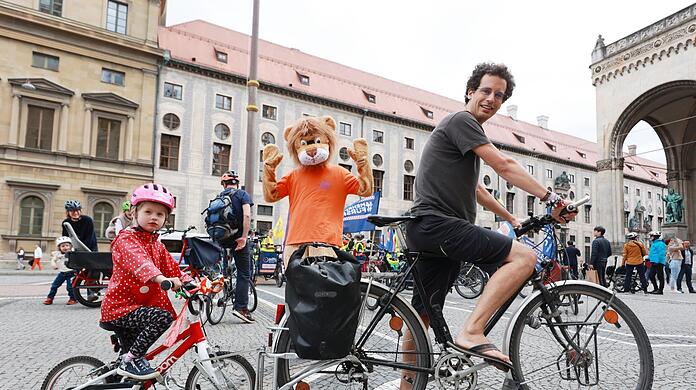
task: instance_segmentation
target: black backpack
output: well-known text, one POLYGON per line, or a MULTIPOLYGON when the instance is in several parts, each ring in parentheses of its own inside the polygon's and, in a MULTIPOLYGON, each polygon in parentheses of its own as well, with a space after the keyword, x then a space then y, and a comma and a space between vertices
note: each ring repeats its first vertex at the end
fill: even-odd
POLYGON ((241 216, 237 215, 232 203, 233 198, 238 190, 230 188, 224 190, 214 199, 209 202, 209 206, 201 214, 206 214, 205 218, 206 230, 211 239, 221 244, 233 242, 235 237, 240 236, 238 233, 241 228, 241 216))
POLYGON ((360 265, 354 257, 348 253, 332 247, 337 257, 333 258, 321 256, 302 258, 308 245, 319 246, 328 246, 320 244, 305 244, 292 254, 286 272, 288 285, 285 291, 285 299, 289 310, 288 327, 291 340, 295 346, 295 351, 300 358, 318 360, 343 358, 350 353, 358 325, 361 299, 360 286, 360 265))

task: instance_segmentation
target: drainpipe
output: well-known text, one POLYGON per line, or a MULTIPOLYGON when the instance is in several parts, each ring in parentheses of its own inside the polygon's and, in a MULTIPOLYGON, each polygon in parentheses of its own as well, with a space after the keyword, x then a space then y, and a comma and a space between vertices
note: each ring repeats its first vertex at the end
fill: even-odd
POLYGON ((364 125, 365 117, 369 111, 368 109, 363 109, 363 112, 361 120, 361 126, 360 137, 363 138, 364 138, 364 125))

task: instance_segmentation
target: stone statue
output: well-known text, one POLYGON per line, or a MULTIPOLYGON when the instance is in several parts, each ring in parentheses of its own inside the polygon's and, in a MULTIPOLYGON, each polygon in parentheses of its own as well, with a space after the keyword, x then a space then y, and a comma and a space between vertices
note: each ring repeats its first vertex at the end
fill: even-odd
POLYGON ((646 216, 643 221, 643 230, 648 231, 652 230, 652 222, 650 217, 648 216, 646 216))
POLYGON ((629 231, 636 231, 639 229, 640 221, 640 217, 637 215, 639 214, 634 214, 634 216, 630 218, 629 223, 629 231))
POLYGON ((561 189, 568 190, 570 187, 570 180, 566 172, 564 170, 554 181, 554 187, 557 189, 561 189))
POLYGON ((663 199, 666 204, 665 209, 665 216, 666 218, 665 223, 678 223, 682 221, 683 202, 683 198, 674 188, 670 188, 667 195, 663 199))

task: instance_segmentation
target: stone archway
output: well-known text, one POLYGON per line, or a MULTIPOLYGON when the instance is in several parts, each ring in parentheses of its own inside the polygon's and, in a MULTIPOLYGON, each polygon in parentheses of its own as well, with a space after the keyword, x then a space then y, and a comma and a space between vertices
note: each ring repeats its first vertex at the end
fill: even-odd
POLYGON ((624 157, 623 148, 626 137, 637 123, 644 121, 653 128, 665 149, 668 174, 660 179, 670 188, 674 188, 684 196, 685 216, 684 221, 688 228, 688 237, 696 240, 696 214, 690 205, 696 204, 696 184, 692 184, 688 178, 696 177, 696 99, 696 26, 696 5, 692 5, 609 45, 604 45, 603 38, 599 37, 592 55, 592 79, 596 88, 597 106, 597 130, 600 158, 597 162, 598 176, 598 214, 600 223, 607 228, 608 238, 617 248, 623 241, 623 191, 624 157))

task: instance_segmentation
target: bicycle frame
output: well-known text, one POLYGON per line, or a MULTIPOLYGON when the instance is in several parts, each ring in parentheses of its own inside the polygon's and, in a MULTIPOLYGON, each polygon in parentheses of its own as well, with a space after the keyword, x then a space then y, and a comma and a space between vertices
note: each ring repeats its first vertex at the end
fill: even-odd
MULTIPOLYGON (((216 373, 211 361, 227 357, 233 354, 215 356, 213 359, 208 356, 210 348, 198 314, 193 314, 190 309, 186 314, 189 325, 184 331, 180 332, 172 346, 167 346, 163 344, 148 352, 144 357, 150 361, 162 353, 172 348, 175 344, 180 343, 155 369, 161 374, 162 381, 167 371, 188 351, 194 347, 198 356, 194 364, 203 372, 219 387, 223 381, 216 373)), ((116 367, 107 372, 80 386, 72 388, 75 390, 79 390, 87 388, 111 376, 116 374, 116 367)), ((142 389, 148 389, 153 387, 157 380, 147 380, 141 384, 142 389)), ((185 310, 190 307, 192 295, 187 298, 187 299, 177 318, 183 315, 185 310)))

